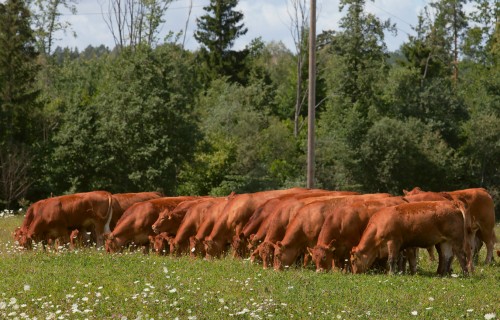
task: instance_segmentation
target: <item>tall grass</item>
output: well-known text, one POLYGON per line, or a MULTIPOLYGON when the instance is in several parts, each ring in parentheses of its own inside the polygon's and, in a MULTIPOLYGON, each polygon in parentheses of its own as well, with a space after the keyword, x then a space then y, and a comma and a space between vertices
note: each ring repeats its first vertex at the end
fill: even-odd
MULTIPOLYGON (((110 255, 95 249, 46 253, 39 249, 29 252, 19 251, 12 242, 11 233, 21 222, 21 217, 0 219, 0 319, 7 319, 122 319, 248 319, 252 318, 297 319, 345 319, 362 318, 385 319, 455 319, 459 318, 486 319, 500 318, 500 267, 498 262, 490 266, 479 264, 474 275, 466 277, 459 275, 442 278, 435 276, 436 264, 429 262, 425 251, 421 250, 419 269, 416 276, 375 274, 355 275, 336 273, 319 274, 310 269, 290 269, 283 272, 263 270, 261 266, 230 258, 211 261, 156 256, 133 253, 110 255)), ((454 270, 460 270, 459 265, 454 265, 454 270)))

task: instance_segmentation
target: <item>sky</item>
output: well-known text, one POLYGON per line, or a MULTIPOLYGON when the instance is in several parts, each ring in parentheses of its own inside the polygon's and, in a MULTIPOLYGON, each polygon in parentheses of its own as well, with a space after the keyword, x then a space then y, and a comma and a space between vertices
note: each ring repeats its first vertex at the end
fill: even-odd
MULTIPOLYGON (((240 0, 236 9, 244 14, 243 22, 248 31, 246 35, 237 39, 234 46, 234 50, 241 50, 253 39, 261 37, 264 42, 281 41, 289 48, 293 50, 293 39, 290 31, 289 0, 240 0)), ((66 13, 60 18, 71 24, 70 32, 56 34, 55 46, 77 48, 83 51, 88 45, 97 46, 103 44, 110 48, 114 48, 114 41, 111 33, 103 17, 103 13, 107 13, 109 0, 79 0, 77 6, 78 13, 74 15, 66 13), (71 33, 76 33, 76 39, 71 33)), ((397 27, 397 36, 386 34, 386 43, 389 50, 393 51, 398 49, 400 45, 408 39, 408 34, 414 34, 412 27, 416 25, 418 15, 430 0, 366 0, 366 10, 374 14, 382 20, 390 19, 397 27)), ((200 46, 193 37, 193 33, 196 28, 196 17, 205 14, 203 7, 209 4, 210 0, 177 0, 171 3, 165 17, 165 22, 161 27, 160 33, 162 38, 170 31, 176 33, 184 29, 188 18, 189 18, 185 45, 187 49, 194 50, 200 46), (189 9, 190 1, 194 4, 189 17, 189 9)), ((338 0, 317 0, 317 35, 324 30, 334 30, 338 28, 338 22, 342 15, 338 8, 338 0)))

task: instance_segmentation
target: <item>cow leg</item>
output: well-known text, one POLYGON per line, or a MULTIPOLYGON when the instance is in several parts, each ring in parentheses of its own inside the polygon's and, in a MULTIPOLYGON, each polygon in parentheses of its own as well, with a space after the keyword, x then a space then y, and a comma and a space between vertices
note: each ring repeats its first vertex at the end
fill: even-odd
POLYGON ((387 244, 388 255, 389 273, 393 275, 396 271, 396 270, 400 248, 399 247, 394 241, 388 241, 387 244))
POLYGON ((429 246, 431 247, 427 247, 426 249, 429 255, 429 259, 431 262, 435 261, 435 250, 434 246, 429 246))
POLYGON ((143 254, 149 254, 149 251, 150 247, 149 243, 148 243, 144 245, 143 248, 143 254))
POLYGON ((451 244, 447 242, 444 242, 440 244, 440 253, 439 251, 440 257, 440 265, 438 268, 438 273, 442 276, 446 275, 451 273, 451 264, 453 260, 453 249, 451 244))
POLYGON ((494 261, 493 259, 493 255, 494 247, 496 240, 496 236, 493 229, 490 233, 489 231, 486 237, 485 237, 483 241, 485 242, 487 251, 487 255, 485 261, 486 264, 489 264, 494 261))
POLYGON ((409 269, 411 274, 413 275, 416 273, 416 269, 418 253, 418 248, 414 247, 415 248, 407 248, 406 251, 406 255, 409 265, 409 269))
POLYGON ((464 249, 461 245, 458 245, 453 247, 453 252, 454 254, 457 258, 459 262, 461 267, 464 274, 468 274, 468 270, 467 261, 466 257, 467 255, 464 249))

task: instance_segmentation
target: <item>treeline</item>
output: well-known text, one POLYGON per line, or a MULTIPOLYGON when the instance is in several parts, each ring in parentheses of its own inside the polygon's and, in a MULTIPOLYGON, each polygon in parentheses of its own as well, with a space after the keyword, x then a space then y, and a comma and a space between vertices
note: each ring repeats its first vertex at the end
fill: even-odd
MULTIPOLYGON (((184 49, 178 35, 160 43, 147 33, 147 41, 119 44, 112 50, 103 46, 87 48, 81 52, 67 48, 50 49, 50 41, 33 26, 33 15, 23 1, 7 0, 0 9, 0 206, 12 207, 21 202, 67 193, 103 189, 113 192, 160 191, 169 195, 182 194, 221 195, 305 185, 307 113, 307 25, 301 20, 294 53, 279 42, 266 43, 256 38, 242 51, 231 50, 234 40, 247 32, 242 22, 243 14, 233 10, 238 1, 212 0, 198 20, 195 37, 202 47, 195 52, 184 49)), ((441 0, 430 3, 421 14, 414 34, 396 52, 388 53, 383 33, 395 30, 395 26, 365 11, 365 0, 340 0, 344 14, 337 30, 324 31, 317 36, 317 103, 316 187, 363 192, 387 192, 398 194, 417 185, 425 190, 454 190, 471 187, 485 187, 498 200, 500 193, 500 42, 499 5, 495 1, 477 0, 472 14, 464 14, 464 0, 441 0)))

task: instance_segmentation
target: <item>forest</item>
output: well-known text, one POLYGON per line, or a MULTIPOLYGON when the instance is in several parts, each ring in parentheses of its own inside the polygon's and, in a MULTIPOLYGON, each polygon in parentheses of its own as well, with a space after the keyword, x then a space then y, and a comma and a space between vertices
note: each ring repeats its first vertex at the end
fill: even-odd
MULTIPOLYGON (((115 9, 127 4, 131 9, 125 23, 112 30, 116 44, 114 48, 89 46, 84 50, 54 47, 54 33, 66 27, 61 18, 62 8, 75 9, 72 0, 7 0, 0 4, 0 208, 18 208, 48 196, 95 190, 114 192, 160 191, 166 195, 223 195, 302 186, 306 183, 308 57, 308 37, 307 0, 288 0, 296 15, 293 51, 280 42, 266 42, 257 37, 242 50, 233 50, 234 41, 248 31, 242 21, 245 12, 236 11, 238 0, 211 0, 203 15, 196 20, 197 28, 194 36, 201 48, 193 52, 184 48, 181 34, 171 34, 163 40, 158 35, 169 0, 110 0, 115 9)), ((431 0, 420 14, 413 34, 394 52, 389 52, 384 38, 387 32, 396 32, 396 25, 366 11, 366 0, 340 0, 339 10, 344 13, 337 30, 320 31, 316 39, 316 104, 315 188, 401 194, 403 190, 415 187, 437 191, 485 187, 495 200, 499 220, 500 183, 500 2, 493 0, 431 0), (471 13, 464 9, 466 4, 474 4, 471 13)), ((110 21, 124 21, 119 9, 110 21)))

